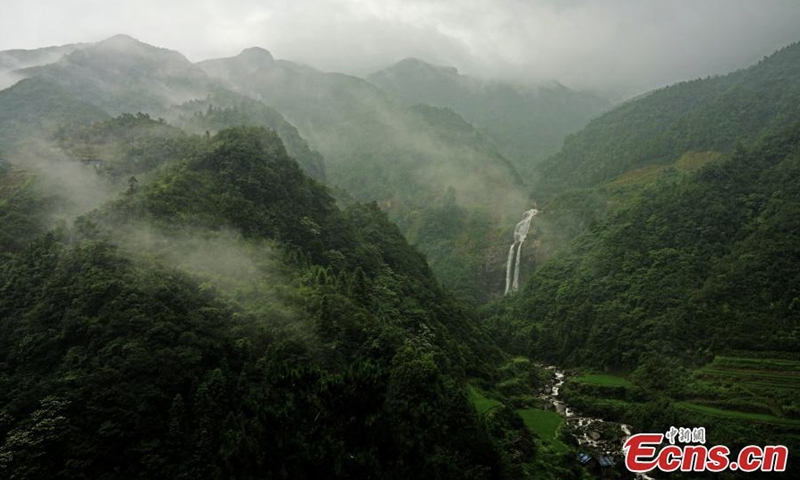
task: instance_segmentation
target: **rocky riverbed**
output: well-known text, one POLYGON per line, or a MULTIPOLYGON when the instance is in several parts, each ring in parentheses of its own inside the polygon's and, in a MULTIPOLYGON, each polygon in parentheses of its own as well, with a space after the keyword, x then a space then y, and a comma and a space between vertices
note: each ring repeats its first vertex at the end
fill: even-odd
MULTIPOLYGON (((551 408, 564 417, 569 431, 577 441, 578 445, 588 453, 595 455, 611 457, 617 463, 624 461, 623 444, 632 433, 632 426, 593 417, 583 416, 568 406, 563 400, 561 392, 568 374, 554 366, 542 366, 554 374, 553 380, 539 396, 546 408, 551 408)), ((637 474, 635 478, 643 480, 655 480, 651 477, 644 474, 637 474)))

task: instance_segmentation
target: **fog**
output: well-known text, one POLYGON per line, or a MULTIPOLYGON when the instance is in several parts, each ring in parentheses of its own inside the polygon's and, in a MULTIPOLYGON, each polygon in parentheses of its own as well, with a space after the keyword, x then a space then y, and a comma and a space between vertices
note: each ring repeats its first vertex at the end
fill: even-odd
POLYGON ((288 308, 283 306, 276 288, 287 283, 288 279, 281 272, 279 256, 267 242, 245 241, 239 233, 233 230, 214 230, 186 227, 181 227, 168 232, 143 222, 134 222, 115 229, 112 241, 130 258, 137 259, 146 263, 154 261, 168 268, 177 269, 200 280, 202 289, 212 288, 227 295, 231 299, 252 309, 264 308, 268 304, 273 318, 291 319, 294 315, 288 308))
POLYGON ((13 152, 7 158, 10 163, 34 175, 39 189, 38 194, 52 198, 52 206, 49 210, 50 222, 49 227, 59 224, 71 225, 76 218, 97 208, 124 191, 124 186, 114 185, 105 178, 97 174, 95 168, 70 159, 56 146, 44 141, 27 140, 23 147, 13 152))
POLYGON ((100 40, 117 33, 127 33, 143 41, 183 52, 193 61, 234 55, 248 46, 263 46, 280 58, 303 62, 322 69, 363 75, 409 56, 456 67, 468 74, 521 81, 552 78, 572 87, 633 94, 680 80, 726 72, 750 64, 779 47, 800 40, 800 3, 795 0, 722 0, 692 1, 619 0, 599 2, 582 0, 338 0, 323 2, 311 0, 244 0, 230 3, 220 0, 159 2, 152 0, 114 2, 45 0, 38 2, 4 0, 0 28, 0 50, 100 40))

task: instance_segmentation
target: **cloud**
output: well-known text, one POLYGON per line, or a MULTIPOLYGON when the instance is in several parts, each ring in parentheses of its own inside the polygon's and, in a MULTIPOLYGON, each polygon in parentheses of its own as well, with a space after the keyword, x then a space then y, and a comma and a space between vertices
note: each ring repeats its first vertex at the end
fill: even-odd
POLYGON ((300 61, 322 69, 363 74, 409 56, 456 66, 467 73, 518 80, 552 78, 574 87, 636 92, 685 79, 730 71, 745 66, 785 44, 800 40, 800 2, 789 0, 754 2, 750 0, 676 0, 672 1, 638 0, 593 1, 583 0, 252 0, 155 1, 40 0, 5 0, 0 25, 0 49, 33 48, 46 45, 99 40, 117 33, 127 33, 149 43, 181 51, 193 60, 232 55, 254 44, 271 50, 276 57, 300 61))

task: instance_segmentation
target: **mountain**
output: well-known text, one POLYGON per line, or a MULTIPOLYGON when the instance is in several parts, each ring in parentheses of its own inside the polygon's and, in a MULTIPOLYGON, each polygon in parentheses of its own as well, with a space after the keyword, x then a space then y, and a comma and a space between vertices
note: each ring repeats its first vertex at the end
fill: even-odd
POLYGON ((156 114, 161 113, 167 106, 206 96, 214 87, 213 83, 185 57, 177 52, 152 46, 125 35, 117 35, 100 42, 88 45, 73 51, 52 64, 22 69, 13 72, 24 77, 40 77, 59 84, 80 99, 94 104, 113 115, 141 111, 156 114))
POLYGON ((665 173, 634 197, 629 203, 583 231, 567 249, 540 265, 517 301, 525 313, 518 318, 535 318, 541 329, 528 325, 519 332, 536 332, 537 345, 529 347, 559 359, 618 368, 634 368, 645 353, 654 351, 691 360, 735 350, 795 353, 800 331, 800 319, 793 308, 799 295, 794 285, 800 268, 795 255, 800 246, 790 234, 799 208, 796 174, 800 165, 800 129, 797 124, 771 132, 750 149, 742 149, 690 173, 665 173))
POLYGON ((8 87, 19 81, 22 77, 14 73, 14 71, 21 69, 53 63, 57 61, 65 55, 75 50, 84 46, 84 44, 70 44, 70 45, 47 47, 38 49, 26 50, 21 49, 0 51, 0 90, 8 87))
MULTIPOLYGON (((271 127, 280 134, 288 150, 312 177, 334 184, 342 200, 377 201, 426 254, 430 255, 440 277, 467 298, 485 298, 501 288, 503 272, 486 258, 502 255, 500 238, 517 211, 524 210, 528 202, 519 175, 492 140, 455 113, 423 107, 410 108, 365 80, 339 74, 325 73, 294 63, 275 59, 264 49, 252 48, 233 58, 208 61, 194 65, 178 52, 157 48, 120 34, 98 43, 80 46, 52 64, 17 70, 16 74, 55 86, 63 94, 113 115, 125 112, 140 112, 170 121, 193 133, 211 133, 243 124, 271 127), (457 205, 466 209, 456 227, 448 229, 424 225, 433 217, 419 214, 433 205, 443 205, 451 196, 454 192, 457 205), (457 239, 478 223, 486 233, 477 245, 456 247, 457 239)), ((12 112, 7 121, 16 128, 18 121, 12 112)), ((57 125, 58 118, 46 121, 57 125)))
MULTIPOLYGON (((489 429, 478 419, 464 392, 466 376, 479 375, 498 355, 474 318, 441 289, 425 262, 374 204, 338 208, 325 188, 304 174, 273 132, 257 127, 237 127, 209 136, 192 136, 164 154, 161 165, 151 165, 152 180, 129 188, 97 210, 34 240, 26 247, 0 260, 0 471, 6 478, 132 478, 175 478, 192 475, 208 478, 410 478, 504 478, 505 462, 489 429)), ((141 145, 129 144, 126 130, 149 131, 152 144, 173 142, 177 133, 142 115, 116 118, 105 129, 120 133, 118 161, 136 164, 141 145)), ((81 134, 83 141, 106 147, 112 137, 81 134)), ((506 420, 489 422, 499 429, 506 420)))
POLYGON ((31 78, 22 80, 10 88, 0 91, 0 154, 7 154, 29 141, 41 142, 52 135, 64 124, 83 125, 108 118, 108 114, 91 103, 80 100, 53 82, 40 78, 31 78))
POLYGON ((320 153, 311 149, 308 143, 294 126, 287 122, 279 112, 254 99, 231 92, 220 91, 203 99, 193 100, 171 107, 166 116, 190 133, 215 133, 226 128, 244 125, 259 126, 270 128, 276 131, 281 138, 289 154, 296 159, 310 177, 324 182, 326 178, 324 159, 320 153))
POLYGON ((537 86, 518 85, 496 81, 485 81, 459 73, 455 68, 433 65, 414 58, 407 58, 390 67, 368 76, 369 81, 410 104, 421 103, 450 108, 492 136, 496 143, 502 147, 502 153, 513 161, 515 167, 527 177, 533 172, 533 165, 547 156, 557 152, 566 136, 581 129, 594 117, 611 107, 608 101, 591 94, 574 91, 556 82, 547 82, 537 86))
POLYGON ((566 138, 562 151, 541 163, 534 191, 550 196, 567 188, 594 186, 613 179, 631 170, 675 161, 688 151, 707 151, 730 152, 737 142, 750 143, 767 131, 798 121, 800 117, 796 106, 800 100, 800 44, 793 44, 784 48, 749 68, 726 75, 684 82, 661 89, 632 100, 590 122, 585 129, 566 138))
POLYGON ((67 44, 69 45, 47 47, 29 50, 20 49, 0 51, 0 71, 7 71, 44 65, 56 62, 65 55, 69 54, 77 49, 85 47, 87 44, 67 44))
POLYGON ((652 351, 685 359, 739 349, 788 353, 798 342, 794 310, 794 251, 800 249, 786 233, 792 228, 795 203, 794 172, 798 158, 800 43, 782 49, 749 68, 724 76, 677 84, 632 100, 595 120, 565 142, 563 150, 542 164, 543 178, 557 194, 546 204, 536 226, 539 250, 533 255, 537 265, 524 294, 513 301, 523 311, 512 314, 521 336, 514 341, 563 361, 632 369, 652 351), (536 324, 520 325, 521 318, 537 318, 536 324))
POLYGON ((13 66, 36 63, 40 66, 18 69, 13 72, 16 78, 25 78, 27 87, 15 87, 3 92, 3 97, 14 106, 2 110, 6 113, 1 121, 9 124, 9 133, 3 137, 0 124, 0 151, 11 148, 5 143, 25 138, 21 130, 35 131, 44 122, 53 127, 68 123, 83 123, 126 112, 133 113, 139 112, 167 117, 194 132, 205 131, 215 132, 223 128, 245 124, 269 127, 279 132, 289 151, 312 177, 321 180, 325 178, 323 159, 319 153, 311 150, 294 127, 287 122, 280 113, 252 99, 230 92, 209 78, 178 52, 154 47, 124 35, 118 35, 94 44, 79 44, 20 53, 13 51, 0 52, 0 60, 5 58, 20 59, 6 64, 13 66), (243 111, 220 122, 218 113, 233 108, 243 111), (214 123, 204 117, 209 107, 219 108, 214 123), (39 85, 39 97, 33 98, 28 92, 33 84, 39 85), (37 118, 33 119, 30 112, 36 105, 37 118), (71 112, 77 116, 72 118, 58 112, 71 112), (96 114, 87 118, 84 112, 90 110, 96 114))
POLYGON ((750 68, 724 76, 677 84, 632 100, 597 119, 565 141, 563 150, 542 164, 541 189, 551 192, 529 234, 537 240, 527 264, 533 271, 520 292, 485 308, 485 321, 492 326, 496 342, 513 353, 597 373, 605 380, 569 382, 563 390, 568 402, 584 413, 638 426, 646 431, 666 431, 670 425, 705 424, 713 426, 714 443, 729 445, 733 451, 753 442, 800 446, 797 368, 800 327, 798 279, 800 274, 800 243, 795 233, 800 215, 800 117, 797 110, 800 44, 782 49, 750 68))
MULTIPOLYGON (((634 431, 665 432, 672 426, 708 426, 708 444, 800 447, 800 299, 800 120, 797 108, 800 45, 791 45, 750 68, 729 75, 681 83, 631 100, 592 121, 530 175, 520 174, 507 152, 511 145, 458 109, 465 96, 513 110, 506 97, 523 104, 546 91, 490 86, 449 69, 407 60, 386 76, 431 95, 428 105, 386 86, 273 58, 267 50, 252 48, 235 57, 193 64, 180 54, 119 36, 73 49, 51 63, 14 71, 27 77, 0 92, 0 478, 293 478, 580 479, 591 475, 575 458, 579 450, 606 456, 594 439, 613 444, 634 431), (501 297, 511 238, 521 253, 523 288, 501 297), (524 211, 530 223, 523 251, 524 228, 511 229, 524 211), (550 404, 577 413, 568 419, 549 409, 550 404), (450 106, 435 101, 452 93, 450 106)), ((626 477, 619 464, 602 475, 626 477)))
POLYGON ((411 108, 369 82, 342 74, 321 72, 309 67, 273 58, 265 49, 250 49, 235 57, 201 62, 197 66, 211 76, 241 93, 258 99, 282 112, 312 146, 325 156, 327 180, 356 200, 376 201, 431 260, 440 278, 449 286, 457 289, 463 299, 485 298, 498 292, 502 286, 503 271, 487 259, 503 255, 500 251, 508 248, 498 240, 512 219, 529 204, 517 172, 491 139, 450 109, 425 107, 411 108), (463 215, 457 215, 445 226, 426 213, 449 202, 463 209, 463 215), (486 232, 479 241, 458 247, 456 238, 470 230, 469 224, 486 232))
MULTIPOLYGON (((227 82, 242 93, 253 96, 281 111, 328 160, 331 183, 342 187, 359 199, 411 202, 419 200, 419 187, 442 191, 450 184, 471 201, 485 203, 500 196, 493 189, 475 184, 467 188, 459 187, 478 169, 490 184, 498 181, 515 185, 515 172, 499 154, 488 155, 474 146, 449 141, 447 135, 438 131, 439 125, 400 104, 379 89, 360 79, 342 74, 320 72, 308 67, 285 61, 275 61, 265 49, 248 49, 237 57, 199 62, 198 66, 214 78, 227 82), (449 159, 457 157, 460 165, 449 166, 449 159), (404 177, 407 181, 404 185, 394 177, 404 177)), ((491 149, 486 140, 482 150, 491 149)))

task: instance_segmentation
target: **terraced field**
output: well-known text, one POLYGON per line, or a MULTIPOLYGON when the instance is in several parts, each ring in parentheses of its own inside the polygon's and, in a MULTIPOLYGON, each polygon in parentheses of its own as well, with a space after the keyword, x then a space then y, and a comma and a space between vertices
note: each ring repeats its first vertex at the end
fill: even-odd
POLYGON ((742 412, 730 410, 726 410, 712 407, 705 405, 689 402, 679 402, 677 405, 682 408, 700 412, 711 416, 741 420, 756 422, 769 423, 792 426, 796 426, 800 427, 800 420, 781 418, 770 415, 756 413, 742 412))
POLYGON ((695 372, 697 379, 709 398, 701 398, 679 403, 681 407, 715 416, 733 418, 751 421, 796 426, 800 426, 800 405, 797 400, 800 396, 800 361, 783 359, 718 356, 710 363, 695 372))

